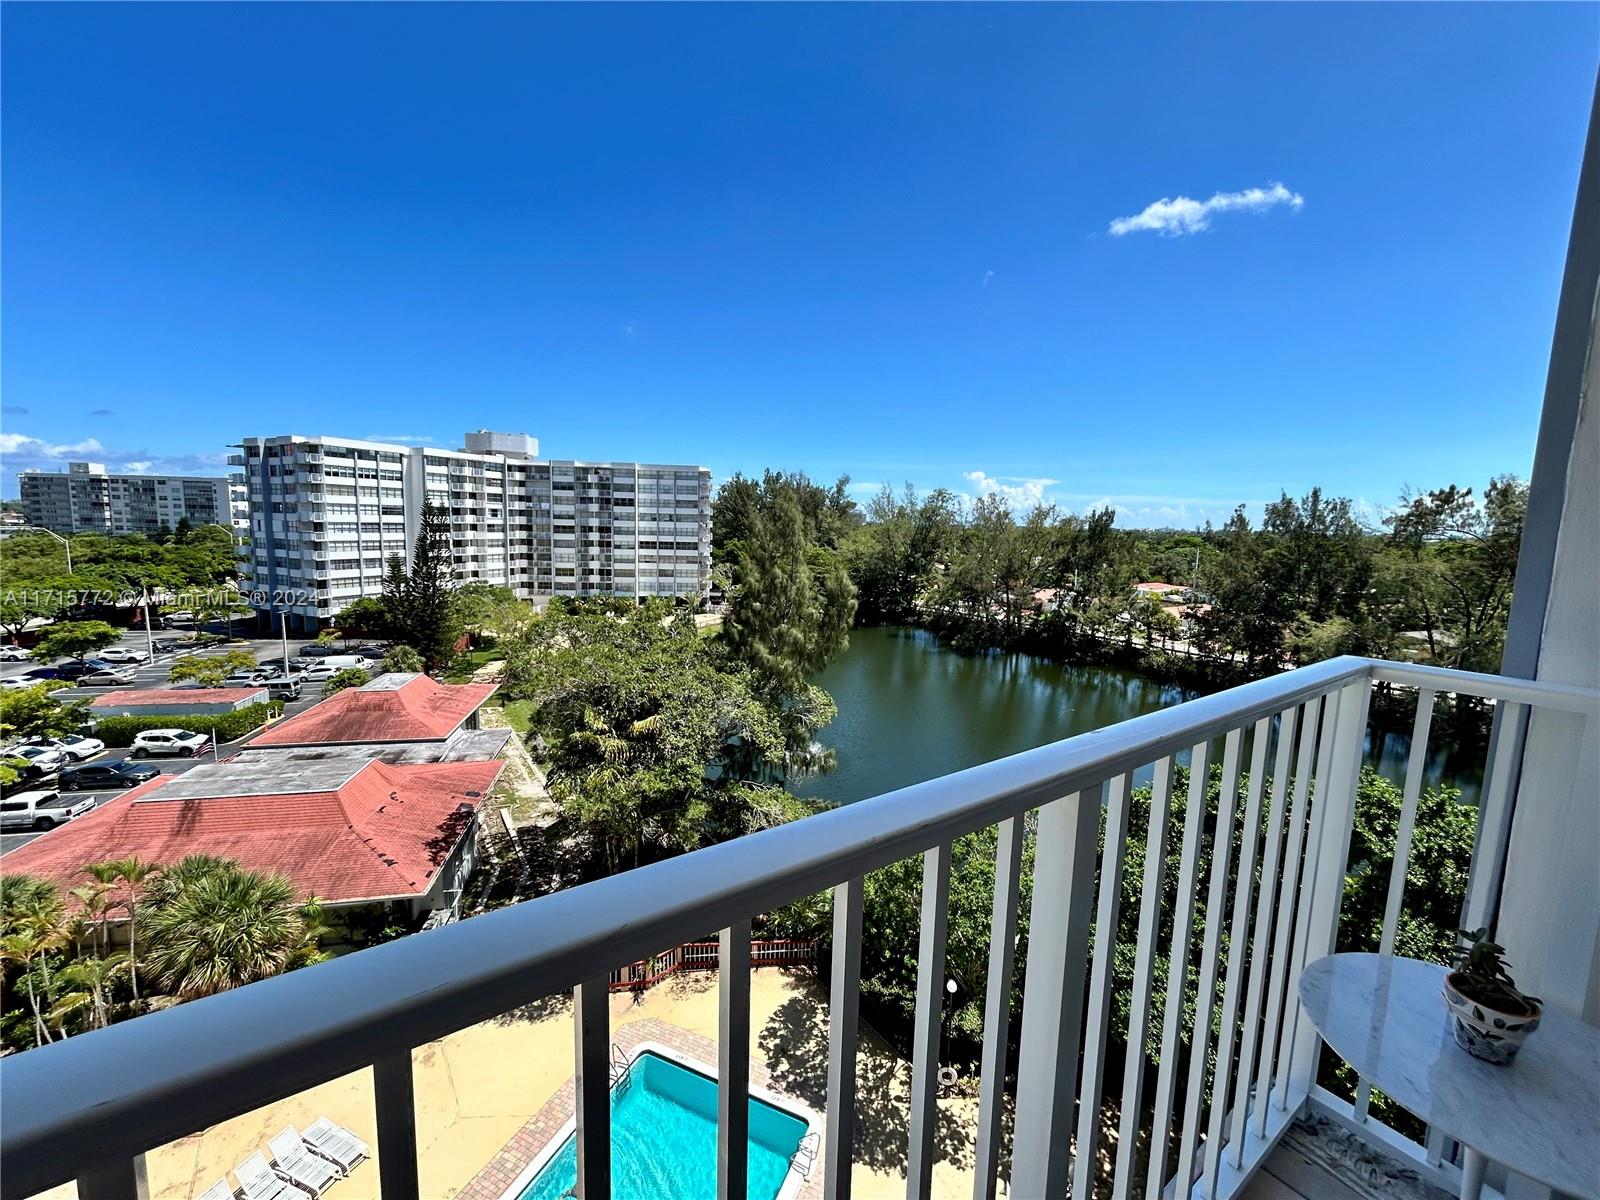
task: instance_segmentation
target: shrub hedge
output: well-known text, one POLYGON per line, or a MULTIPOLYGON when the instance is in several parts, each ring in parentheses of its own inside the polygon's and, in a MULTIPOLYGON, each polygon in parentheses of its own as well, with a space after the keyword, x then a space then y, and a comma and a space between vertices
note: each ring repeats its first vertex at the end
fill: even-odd
POLYGON ((247 706, 232 712, 213 715, 179 715, 111 716, 100 718, 95 725, 95 735, 106 742, 109 747, 129 747, 138 733, 155 729, 178 728, 215 736, 221 742, 232 741, 264 725, 269 715, 279 715, 284 708, 281 700, 247 706))

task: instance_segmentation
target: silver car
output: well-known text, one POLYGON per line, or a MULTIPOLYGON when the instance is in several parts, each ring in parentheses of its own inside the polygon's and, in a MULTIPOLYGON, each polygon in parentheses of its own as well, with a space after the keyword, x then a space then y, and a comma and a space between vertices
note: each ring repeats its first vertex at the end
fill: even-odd
POLYGON ((0 800, 0 828, 10 829, 19 828, 43 830, 51 829, 92 810, 96 803, 92 798, 62 797, 55 791, 37 790, 10 795, 0 800))

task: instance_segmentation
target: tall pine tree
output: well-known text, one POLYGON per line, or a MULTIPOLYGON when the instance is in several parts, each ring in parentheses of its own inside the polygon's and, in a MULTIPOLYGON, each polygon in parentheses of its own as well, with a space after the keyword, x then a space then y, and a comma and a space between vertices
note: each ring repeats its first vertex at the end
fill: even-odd
POLYGON ((406 575, 401 604, 404 634, 401 640, 418 651, 432 670, 443 666, 453 656, 459 625, 453 600, 454 581, 448 519, 443 509, 430 502, 423 507, 419 532, 414 546, 410 570, 406 575))

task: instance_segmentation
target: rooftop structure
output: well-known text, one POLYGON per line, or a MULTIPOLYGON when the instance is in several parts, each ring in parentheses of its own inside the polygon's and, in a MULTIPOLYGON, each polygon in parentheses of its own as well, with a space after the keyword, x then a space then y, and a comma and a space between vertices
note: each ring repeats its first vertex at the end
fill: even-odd
POLYGON ((443 880, 442 867, 459 860, 479 803, 489 794, 504 764, 498 761, 396 766, 368 759, 334 757, 311 762, 275 761, 270 772, 253 763, 224 762, 200 766, 182 775, 164 775, 110 801, 52 834, 7 854, 5 869, 53 880, 66 892, 81 882, 84 864, 135 855, 149 862, 170 863, 190 854, 204 853, 237 860, 247 868, 285 874, 302 894, 335 906, 400 899, 431 908, 443 880))
POLYGON ((213 688, 126 689, 96 694, 89 699, 90 712, 97 717, 112 715, 153 715, 210 714, 229 712, 254 704, 267 702, 270 693, 263 687, 213 688))
POLYGON ((292 718, 274 724, 250 743, 255 748, 371 743, 444 742, 465 725, 475 725, 477 711, 495 690, 497 684, 442 684, 423 674, 387 673, 362 686, 343 690, 292 718))

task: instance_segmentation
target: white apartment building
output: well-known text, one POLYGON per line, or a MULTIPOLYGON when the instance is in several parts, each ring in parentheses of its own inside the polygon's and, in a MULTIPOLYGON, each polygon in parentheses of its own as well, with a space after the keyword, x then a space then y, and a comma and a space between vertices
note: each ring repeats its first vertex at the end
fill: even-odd
POLYGON ((539 459, 536 438, 481 430, 466 435, 466 449, 452 450, 302 435, 245 438, 232 462, 245 468, 252 544, 240 584, 260 613, 288 611, 291 628, 318 628, 354 600, 380 595, 389 555, 410 556, 427 500, 446 510, 457 579, 505 585, 526 599, 594 595, 699 597, 709 584, 711 473, 700 466, 539 459))
POLYGON ((160 475, 152 473, 110 474, 102 463, 70 462, 66 472, 27 469, 18 476, 25 523, 62 533, 157 534, 163 527, 172 530, 186 517, 191 525, 218 524, 226 526, 242 537, 250 527, 243 477, 237 474, 225 477, 160 475))

